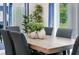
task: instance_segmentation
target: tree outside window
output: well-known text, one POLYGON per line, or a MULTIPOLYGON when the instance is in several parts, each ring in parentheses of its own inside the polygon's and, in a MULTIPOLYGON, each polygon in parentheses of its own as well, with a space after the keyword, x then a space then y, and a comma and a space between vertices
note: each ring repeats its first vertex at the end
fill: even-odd
POLYGON ((66 28, 67 26, 67 4, 65 3, 61 3, 60 6, 60 28, 66 28))

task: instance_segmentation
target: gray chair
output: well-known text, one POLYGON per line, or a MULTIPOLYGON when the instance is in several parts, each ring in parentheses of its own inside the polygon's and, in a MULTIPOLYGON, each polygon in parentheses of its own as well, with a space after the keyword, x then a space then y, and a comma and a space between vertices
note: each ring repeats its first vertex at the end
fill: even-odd
MULTIPOLYGON (((57 37, 70 38, 71 38, 72 34, 72 29, 64 29, 60 28, 57 30, 56 37, 57 37)), ((70 50, 67 50, 68 56, 70 54, 70 50)), ((63 51, 63 54, 66 54, 66 51, 63 51)))
MULTIPOLYGON (((0 29, 3 29, 3 25, 1 23, 0 25, 0 29)), ((2 39, 1 34, 0 32, 0 38, 2 44, 2 39)))
POLYGON ((5 30, 0 30, 1 34, 3 38, 5 49, 6 56, 7 55, 15 55, 15 49, 13 43, 13 42, 9 33, 9 31, 5 30))
POLYGON ((79 36, 78 36, 73 47, 72 55, 79 55, 79 36))
POLYGON ((29 55, 33 52, 32 51, 29 47, 27 43, 27 41, 25 37, 22 33, 18 32, 10 32, 10 34, 12 38, 15 48, 16 52, 16 55, 29 55))
POLYGON ((10 26, 5 28, 10 31, 15 31, 20 32, 20 28, 17 26, 10 26))
POLYGON ((56 37, 62 37, 67 38, 71 38, 72 34, 72 29, 62 29, 60 28, 57 30, 56 37))
POLYGON ((48 35, 52 35, 52 32, 53 28, 51 27, 45 27, 44 30, 45 30, 45 34, 48 35))

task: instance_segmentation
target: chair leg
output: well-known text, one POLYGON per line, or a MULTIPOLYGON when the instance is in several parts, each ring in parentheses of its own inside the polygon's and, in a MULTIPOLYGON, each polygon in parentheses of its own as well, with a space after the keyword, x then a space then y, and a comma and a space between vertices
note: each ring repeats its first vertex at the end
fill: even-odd
POLYGON ((63 51, 63 55, 67 55, 66 51, 63 51))

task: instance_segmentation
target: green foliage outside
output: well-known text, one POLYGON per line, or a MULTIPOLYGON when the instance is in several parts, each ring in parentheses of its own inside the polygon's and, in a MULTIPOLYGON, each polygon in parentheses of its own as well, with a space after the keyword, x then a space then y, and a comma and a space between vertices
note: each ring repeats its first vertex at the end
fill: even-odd
POLYGON ((65 28, 67 23, 67 4, 65 3, 61 3, 60 6, 60 28, 65 28))
POLYGON ((68 23, 60 23, 60 28, 66 28, 67 24, 68 23))
POLYGON ((39 31, 44 27, 43 22, 42 15, 41 17, 42 13, 42 6, 41 5, 37 5, 36 4, 35 9, 33 12, 33 14, 32 12, 29 16, 25 16, 24 14, 24 19, 23 23, 24 27, 24 31, 27 33, 30 32, 39 31))

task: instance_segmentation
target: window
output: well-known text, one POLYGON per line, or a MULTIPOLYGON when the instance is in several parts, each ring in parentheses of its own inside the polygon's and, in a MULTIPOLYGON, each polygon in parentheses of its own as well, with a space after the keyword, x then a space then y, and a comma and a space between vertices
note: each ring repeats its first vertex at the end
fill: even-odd
MULTIPOLYGON (((25 3, 12 3, 12 25, 15 26, 19 26, 22 32, 23 30, 23 24, 22 26, 23 20, 24 20, 23 15, 25 15, 26 11, 25 10, 25 3)), ((27 5, 27 4, 26 3, 26 5, 27 5)))
POLYGON ((65 3, 60 3, 60 28, 67 28, 67 4, 65 3))
MULTIPOLYGON (((12 3, 5 3, 7 4, 6 7, 6 14, 7 20, 6 18, 7 22, 7 25, 11 25, 12 21, 11 23, 12 17, 12 11, 11 6, 12 8, 12 3)), ((3 3, 0 3, 0 24, 3 25, 3 3)))
POLYGON ((3 13, 4 12, 0 11, 0 22, 4 21, 3 20, 3 13))

